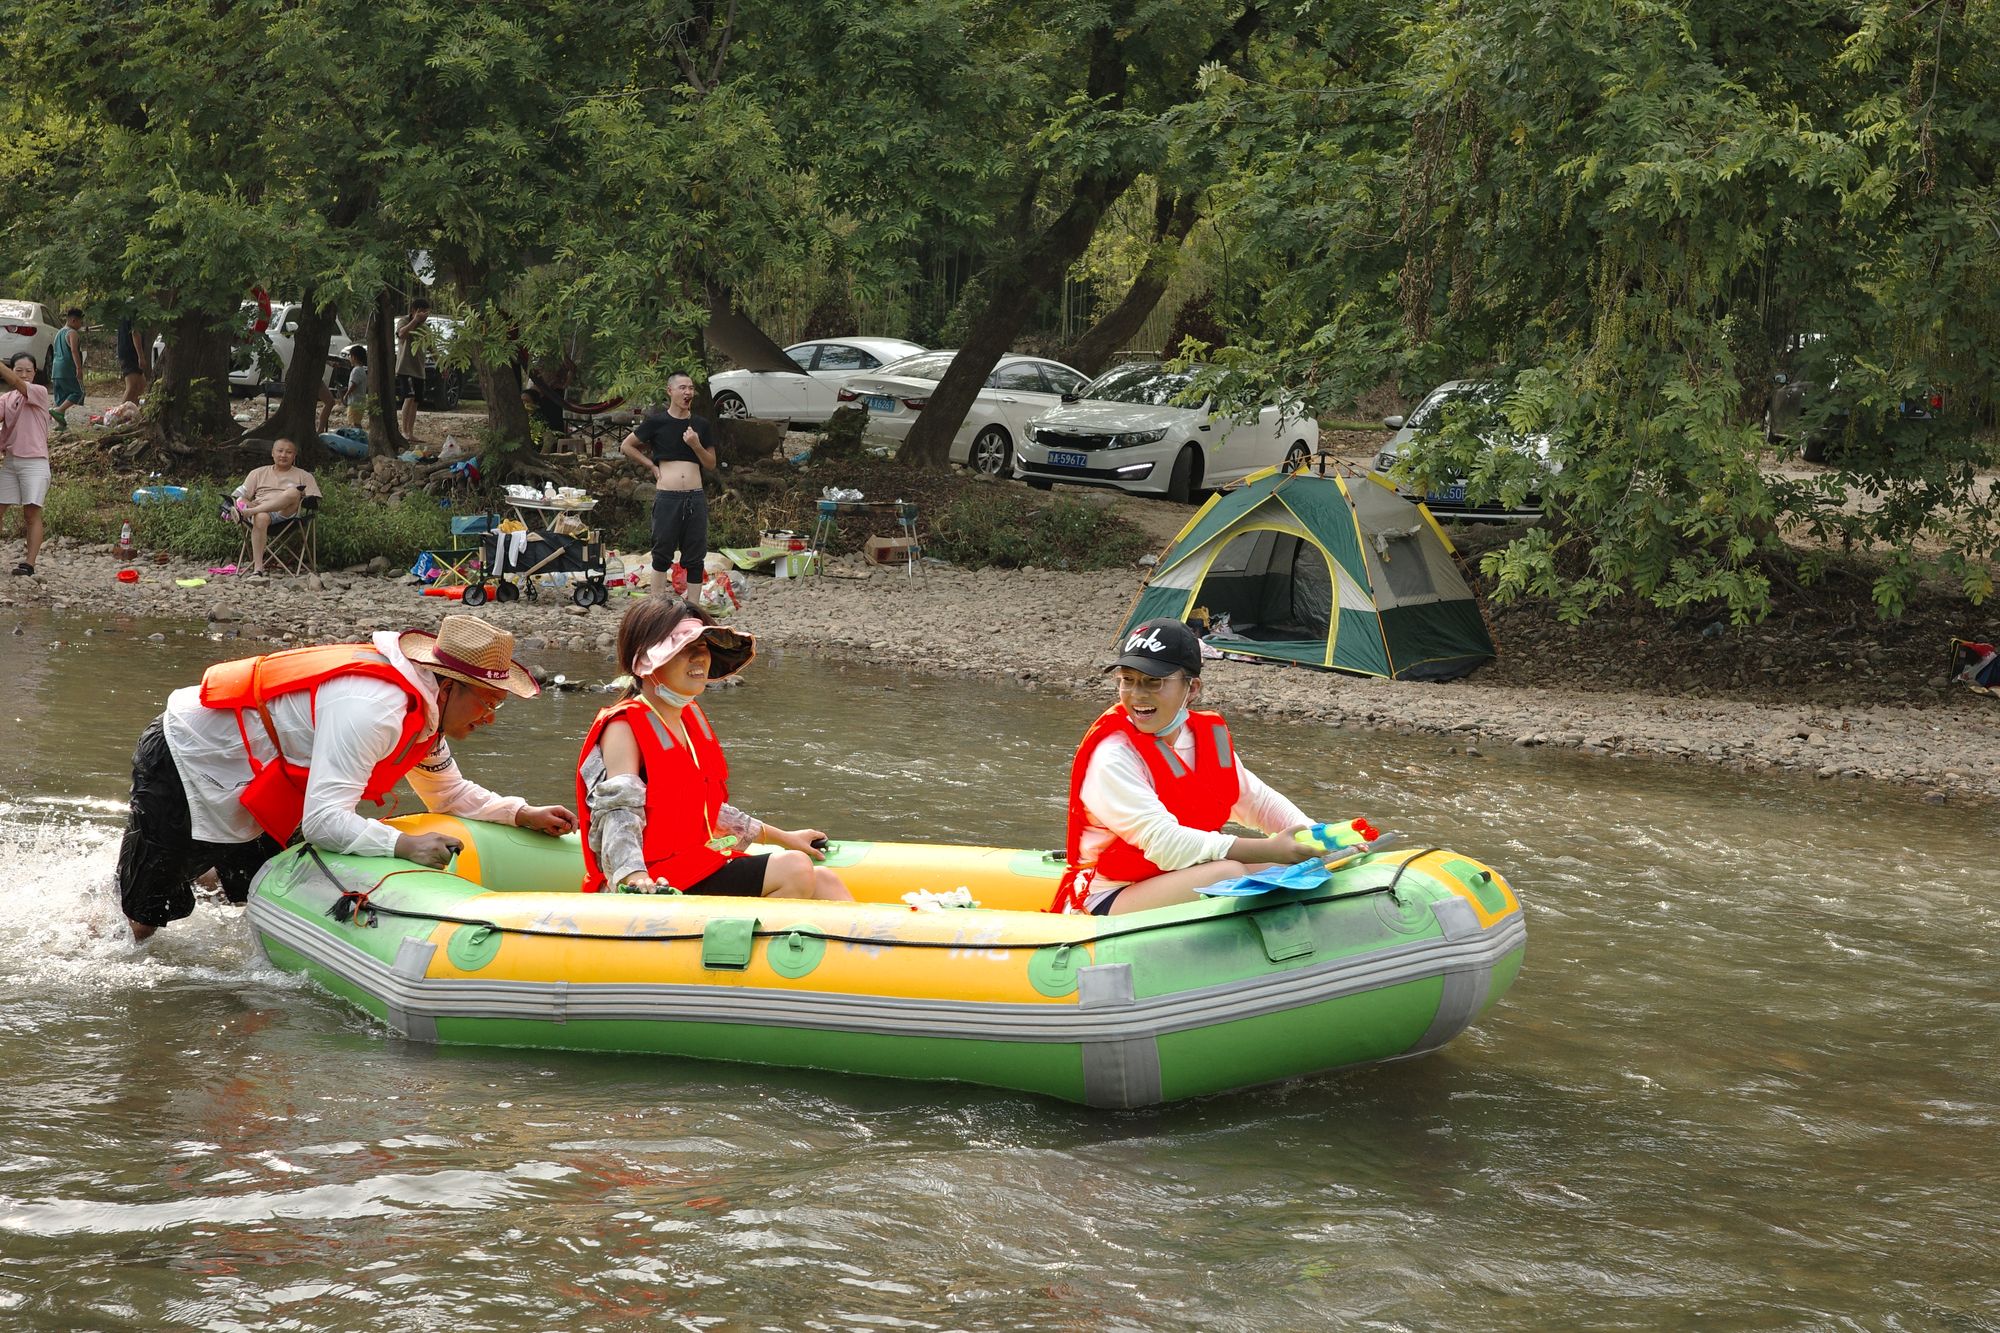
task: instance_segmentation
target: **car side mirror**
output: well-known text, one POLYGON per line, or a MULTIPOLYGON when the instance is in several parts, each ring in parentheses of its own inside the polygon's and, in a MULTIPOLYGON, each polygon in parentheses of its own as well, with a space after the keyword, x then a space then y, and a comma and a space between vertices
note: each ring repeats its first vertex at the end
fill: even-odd
POLYGON ((1778 385, 1782 386, 1788 383, 1788 376, 1784 373, 1780 372, 1773 375, 1773 382, 1778 385))
POLYGON ((1382 423, 1385 429, 1398 430, 1404 426, 1406 418, 1401 415, 1392 415, 1384 418, 1382 423))

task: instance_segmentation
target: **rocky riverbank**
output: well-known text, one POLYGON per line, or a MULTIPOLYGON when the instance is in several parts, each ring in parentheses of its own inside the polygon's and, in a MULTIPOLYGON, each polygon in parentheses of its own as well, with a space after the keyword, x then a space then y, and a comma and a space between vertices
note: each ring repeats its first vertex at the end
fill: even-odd
MULTIPOLYGON (((1407 684, 1256 664, 1212 662, 1206 673, 1211 699, 1224 709, 1334 725, 1447 735, 1468 757, 1506 745, 1563 745, 1614 759, 1647 756, 1752 769, 1792 769, 1828 779, 1874 779, 1918 787, 1931 799, 2000 799, 2000 703, 1934 682, 1869 685, 1884 654, 1856 656, 1864 672, 1843 695, 1820 686, 1806 701, 1700 686, 1673 691, 1622 687, 1605 653, 1577 632, 1510 635, 1508 618, 1499 618, 1502 662, 1449 685, 1407 684)), ((827 577, 801 581, 753 579, 738 622, 773 644, 919 669, 1006 679, 1024 690, 1101 695, 1109 638, 1137 591, 1137 574, 928 568, 918 576, 838 560, 827 577)), ((302 579, 215 577, 183 563, 141 563, 138 584, 118 583, 116 558, 99 548, 52 542, 37 574, 0 584, 0 607, 46 606, 62 614, 180 617, 257 644, 334 640, 377 628, 432 625, 457 603, 424 598, 395 571, 329 573, 302 579), (207 578, 199 588, 175 585, 188 578, 207 578)), ((516 633, 528 661, 550 648, 602 652, 608 660, 622 597, 589 612, 545 596, 539 603, 489 604, 478 612, 516 633)))

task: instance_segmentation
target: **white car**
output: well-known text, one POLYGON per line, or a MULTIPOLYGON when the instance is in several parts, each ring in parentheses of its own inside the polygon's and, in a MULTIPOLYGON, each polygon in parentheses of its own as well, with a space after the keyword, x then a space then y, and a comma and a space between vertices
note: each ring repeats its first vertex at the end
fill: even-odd
MULTIPOLYGON (((252 333, 258 310, 257 302, 244 302, 239 309, 239 327, 243 340, 232 351, 229 381, 232 392, 239 396, 253 395, 267 380, 283 380, 293 358, 300 303, 272 302, 270 319, 265 334, 278 365, 267 373, 262 354, 252 333)), ((345 365, 347 347, 354 342, 336 315, 333 331, 328 340, 325 356, 345 365)), ((158 367, 167 350, 163 335, 156 337, 152 350, 154 366, 158 367)), ((329 363, 325 377, 332 384, 333 368, 329 363)))
POLYGON ((1193 373, 1172 371, 1157 363, 1132 363, 1109 370, 1085 387, 1078 400, 1032 422, 1016 454, 1016 468, 1029 485, 1045 490, 1056 482, 1111 487, 1191 502, 1203 490, 1216 489, 1271 466, 1297 467, 1318 450, 1319 428, 1315 419, 1277 405, 1264 406, 1250 419, 1219 415, 1209 405, 1177 406, 1174 400, 1192 383, 1193 373))
MULTIPOLYGON (((1013 453, 1031 420, 1061 406, 1065 397, 1078 394, 1088 382, 1088 377, 1063 363, 1036 357, 1010 355, 1000 359, 955 436, 949 454, 950 461, 992 476, 1011 477, 1013 453)), ((842 405, 865 406, 870 413, 865 438, 876 445, 901 445, 957 353, 948 350, 927 352, 887 365, 877 372, 855 376, 835 395, 842 405)))
POLYGON ((804 342, 783 349, 796 370, 733 370, 714 375, 709 384, 716 414, 725 418, 751 417, 785 419, 804 425, 825 422, 841 405, 837 393, 853 377, 924 351, 920 345, 897 339, 852 337, 804 342))
MULTIPOLYGON (((1396 432, 1376 455, 1373 470, 1394 487, 1393 471, 1411 440, 1443 426, 1446 409, 1456 403, 1493 412, 1497 418, 1493 427, 1482 426, 1481 440, 1491 448, 1528 448, 1546 471, 1559 470, 1559 464, 1551 459, 1549 436, 1516 437, 1502 428, 1496 414, 1506 397, 1506 385, 1490 380, 1450 381, 1432 390, 1408 416, 1385 417, 1383 426, 1396 432)), ((1520 506, 1508 506, 1495 499, 1476 504, 1467 499, 1467 484, 1462 480, 1445 480, 1433 491, 1418 497, 1405 487, 1397 486, 1399 493, 1414 501, 1420 499, 1435 518, 1467 522, 1504 522, 1534 519, 1543 512, 1540 494, 1528 493, 1520 506)))
POLYGON ((0 300, 0 361, 8 361, 23 352, 31 353, 35 360, 38 381, 45 381, 57 328, 43 304, 10 300, 0 300))

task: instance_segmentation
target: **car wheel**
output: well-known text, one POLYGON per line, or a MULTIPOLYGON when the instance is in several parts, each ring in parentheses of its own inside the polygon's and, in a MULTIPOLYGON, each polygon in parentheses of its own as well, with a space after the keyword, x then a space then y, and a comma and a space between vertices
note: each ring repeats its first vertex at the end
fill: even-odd
POLYGON ((998 426, 988 426, 979 432, 971 445, 970 458, 973 469, 984 475, 1004 479, 1012 476, 1011 455, 1011 440, 1006 431, 998 426))
POLYGON ((1027 485, 1037 490, 1046 492, 1052 490, 1053 483, 1051 479, 1036 477, 1024 477, 1027 485))
POLYGON ((1171 474, 1167 494, 1169 499, 1181 503, 1192 503, 1198 490, 1201 470, 1199 452, 1193 444, 1185 445, 1175 460, 1171 474))
POLYGON ((713 400, 714 409, 718 418, 733 419, 747 418, 750 414, 744 399, 734 392, 726 391, 715 396, 713 400))
POLYGON ((464 606, 477 607, 486 603, 488 599, 488 592, 482 583, 472 583, 465 587, 461 601, 464 606))
POLYGON ((1802 450, 1802 457, 1804 461, 1816 464, 1824 464, 1827 456, 1827 442, 1822 438, 1812 438, 1807 441, 1802 450))
POLYGON ((437 411, 451 411, 457 408, 460 398, 458 377, 454 374, 442 375, 426 382, 426 410, 437 411))
POLYGON ((1301 440, 1292 443, 1285 456, 1282 470, 1287 473, 1297 472, 1306 465, 1311 456, 1311 452, 1305 442, 1301 440))

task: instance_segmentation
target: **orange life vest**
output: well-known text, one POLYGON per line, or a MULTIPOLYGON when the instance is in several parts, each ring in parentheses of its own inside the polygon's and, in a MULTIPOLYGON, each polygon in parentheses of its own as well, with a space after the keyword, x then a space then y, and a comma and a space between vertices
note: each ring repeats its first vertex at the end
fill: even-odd
POLYGON ((359 676, 391 683, 405 693, 408 702, 400 733, 391 754, 372 769, 362 797, 377 803, 431 751, 435 737, 428 729, 425 699, 418 689, 380 652, 369 644, 339 644, 299 648, 216 664, 203 673, 199 697, 204 706, 235 713, 253 777, 238 798, 261 828, 280 843, 288 842, 302 821, 310 769, 285 757, 267 707, 271 699, 302 690, 315 692, 311 705, 316 718, 316 689, 336 677, 359 676), (258 717, 277 757, 261 763, 251 749, 246 727, 248 715, 258 717))
POLYGON ((582 767, 609 722, 623 719, 635 736, 646 786, 645 825, 641 848, 648 874, 686 890, 745 852, 733 848, 725 852, 709 846, 717 832, 716 821, 727 798, 727 764, 715 734, 700 709, 691 703, 680 712, 688 745, 678 743, 658 715, 642 698, 630 698, 600 711, 587 734, 578 759, 577 800, 585 863, 584 893, 605 890, 605 876, 591 846, 589 801, 582 767))
POLYGON ((1099 745, 1114 735, 1124 736, 1139 754, 1162 804, 1182 826, 1207 831, 1220 830, 1240 797, 1241 785, 1229 731, 1220 713, 1191 710, 1184 725, 1194 736, 1194 766, 1190 768, 1167 741, 1134 727, 1123 706, 1115 704, 1090 724, 1073 761, 1068 812, 1065 872, 1050 910, 1057 913, 1082 909, 1091 881, 1098 876, 1122 882, 1136 882, 1164 873, 1139 848, 1114 834, 1090 865, 1081 862, 1081 842, 1090 817, 1082 801, 1082 790, 1091 757, 1099 745))

